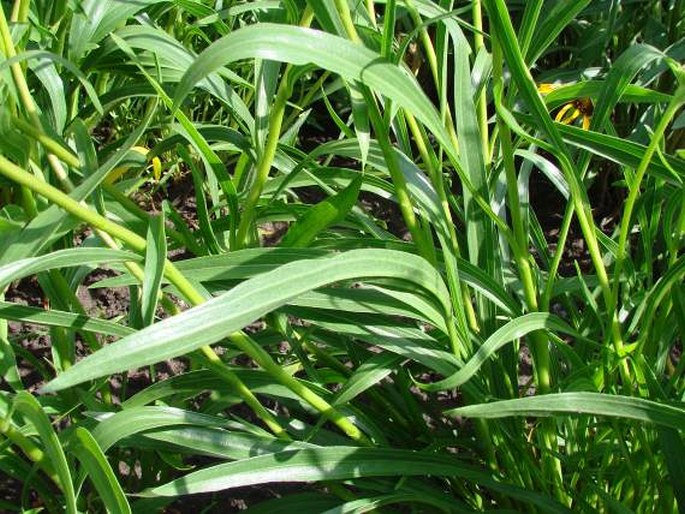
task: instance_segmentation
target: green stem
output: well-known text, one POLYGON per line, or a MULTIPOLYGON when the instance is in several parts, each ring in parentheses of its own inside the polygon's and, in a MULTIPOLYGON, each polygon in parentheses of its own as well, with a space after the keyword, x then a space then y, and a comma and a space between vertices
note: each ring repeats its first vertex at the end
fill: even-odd
POLYGON ((253 225, 255 210, 260 197, 268 178, 277 149, 287 102, 290 95, 290 89, 288 85, 288 78, 290 66, 288 66, 282 78, 271 110, 268 129, 268 134, 264 149, 255 172, 255 179, 246 199, 237 232, 236 240, 239 249, 247 244, 247 236, 253 225))
POLYGON ((70 151, 47 135, 42 130, 20 118, 14 118, 13 123, 22 133, 38 141, 49 153, 53 154, 68 165, 76 168, 80 167, 80 159, 70 151))
MULTIPOLYGON (((619 370, 626 394, 630 394, 632 382, 627 360, 623 358, 624 354, 623 349, 624 345, 618 313, 615 311, 610 281, 602 257, 595 231, 595 226, 589 206, 584 201, 580 191, 580 185, 571 180, 569 184, 571 188, 571 196, 575 212, 591 258, 608 312, 613 312, 608 334, 613 344, 615 351, 621 360, 619 362, 619 370)), ((560 156, 560 161, 564 170, 573 170, 570 161, 564 156, 560 156)), ((573 171, 569 171, 564 174, 568 177, 572 175, 573 171)))
MULTIPOLYGON (((24 103, 26 110, 37 119, 35 109, 31 110, 33 103, 31 95, 23 75, 23 71, 19 63, 14 63, 11 67, 11 72, 20 96, 20 100, 24 103)), ((7 60, 16 56, 16 52, 7 21, 2 5, 0 3, 0 47, 7 60)), ((37 214, 37 207, 36 202, 30 190, 24 187, 21 188, 22 203, 25 211, 28 217, 33 219, 37 214)), ((21 10, 21 5, 18 1, 14 6, 14 10, 12 14, 13 19, 18 18, 21 10)))
MULTIPOLYGON (((446 244, 450 247, 444 249, 453 253, 455 257, 460 257, 460 252, 456 232, 445 191, 443 179, 439 171, 434 164, 434 157, 429 151, 425 135, 421 130, 414 116, 409 112, 405 110, 404 115, 422 160, 425 164, 429 175, 438 195, 445 220, 445 224, 448 231, 446 244)), ((466 324, 476 333, 479 329, 476 314, 469 294, 468 287, 460 282, 456 266, 451 266, 446 258, 445 266, 449 278, 448 282, 453 300, 453 309, 456 314, 463 333, 463 343, 467 343, 466 324)), ((460 344, 458 335, 454 332, 452 322, 447 326, 450 331, 450 340, 453 353, 463 358, 467 357, 467 344, 460 344)))
POLYGON ((685 190, 681 190, 681 209, 677 221, 674 225, 675 232, 674 233, 674 242, 669 259, 669 265, 671 266, 675 264, 679 254, 679 249, 685 237, 685 190))
MULTIPOLYGON (((11 72, 22 103, 36 131, 43 133, 43 128, 38 113, 37 107, 29 88, 25 78, 24 71, 19 63, 15 63, 11 65, 11 72)), ((1 5, 0 6, 0 34, 7 59, 11 59, 17 55, 11 36, 5 15, 1 5)), ((73 187, 66 172, 55 154, 48 152, 47 157, 48 162, 59 180, 68 190, 73 187)))
MULTIPOLYGON (((612 302, 612 294, 611 287, 602 256, 596 234, 596 228, 585 189, 580 177, 573 165, 567 147, 550 118, 546 117, 541 120, 542 128, 558 151, 557 158, 569 186, 571 200, 589 252, 602 292, 604 301, 607 308, 611 308, 612 302)), ((496 30, 502 32, 502 36, 507 38, 506 45, 506 50, 512 60, 511 66, 518 64, 520 73, 516 73, 515 79, 529 89, 535 85, 529 69, 525 65, 525 61, 518 43, 504 0, 488 0, 489 7, 493 9, 491 23, 498 25, 496 30)), ((623 342, 619 323, 615 318, 610 327, 606 330, 619 354, 622 354, 623 342)), ((627 362, 622 360, 619 368, 626 385, 630 383, 627 362)), ((538 96, 536 110, 545 108, 538 96)))
POLYGON ((367 446, 371 444, 364 434, 339 411, 288 373, 272 359, 270 355, 258 344, 253 341, 242 332, 237 332, 229 336, 230 341, 261 366, 265 371, 308 403, 336 425, 347 435, 352 439, 367 446))
POLYGON ((440 92, 440 87, 439 70, 437 56, 432 41, 425 25, 422 20, 418 11, 411 0, 405 0, 408 9, 413 22, 418 29, 420 39, 425 51, 431 73, 436 89, 440 92))
MULTIPOLYGON (((528 248, 528 235, 525 229, 519 200, 518 183, 514 159, 514 151, 509 127, 499 116, 497 122, 507 185, 507 200, 509 204, 509 212, 512 221, 514 237, 517 243, 512 249, 520 274, 527 309, 531 312, 538 311, 537 288, 530 264, 531 257, 528 248)), ((539 391, 543 394, 549 393, 551 388, 550 362, 547 337, 542 333, 538 331, 532 334, 534 354, 536 354, 536 381, 539 391)), ((503 61, 498 40, 493 37, 493 76, 496 102, 502 102, 503 76, 503 61)))
MULTIPOLYGON (((506 176, 507 195, 514 236, 517 243, 512 249, 518 267, 527 309, 530 313, 538 311, 537 288, 530 264, 531 258, 528 249, 528 235, 525 229, 518 193, 518 182, 514 159, 514 151, 509 126, 498 116, 497 123, 504 168, 506 176)), ((555 486, 557 497, 566 503, 570 502, 563 489, 563 473, 560 460, 554 456, 558 448, 556 441, 556 423, 552 420, 545 420, 541 427, 541 439, 545 450, 543 454, 543 467, 555 486)), ((543 331, 535 331, 529 335, 533 359, 535 380, 539 394, 548 394, 551 390, 551 364, 548 339, 543 331)), ((504 82, 503 73, 503 62, 499 40, 493 37, 493 73, 495 102, 502 102, 502 91, 504 82)))
MULTIPOLYGON (((390 138, 387 126, 381 116, 372 94, 362 86, 361 90, 367 103, 370 119, 375 131, 377 140, 383 153, 389 173, 395 188, 395 194, 406 225, 421 255, 430 262, 435 262, 435 254, 433 245, 427 239, 415 215, 411 199, 404 176, 401 171, 393 148, 390 142, 390 138)), ((335 4, 341 18, 349 39, 358 44, 363 44, 354 26, 346 0, 336 0, 335 4)))
MULTIPOLYGON (((38 117, 37 111, 20 63, 16 62, 9 66, 22 104, 31 118, 34 124, 40 125, 40 121, 38 117)), ((8 22, 1 4, 0 5, 0 36, 4 50, 5 56, 8 60, 17 56, 16 52, 9 28, 8 22)))
MULTIPOLYGON (((419 13, 413 5, 411 0, 406 1, 413 21, 416 26, 419 27, 420 38, 425 51, 436 90, 440 93, 441 89, 439 67, 436 51, 427 29, 424 25, 419 13)), ((452 144, 455 149, 459 147, 454 121, 446 99, 440 98, 440 112, 452 144)))
POLYGON ((0 420, 0 434, 6 437, 13 445, 17 446, 28 459, 38 465, 55 484, 61 487, 61 483, 59 477, 52 468, 49 461, 42 450, 33 443, 33 441, 11 425, 8 419, 0 420))
MULTIPOLYGON (((291 92, 289 82, 290 65, 288 65, 280 81, 269 119, 268 133, 264 148, 255 171, 255 180, 247 196, 236 235, 236 247, 240 248, 246 246, 248 233, 252 229, 256 207, 269 175, 276 153, 283 123, 286 106, 291 92)), ((312 9, 307 7, 304 12, 299 26, 305 27, 309 26, 313 20, 314 15, 312 9)))
POLYGON ((16 21, 20 23, 28 23, 28 18, 31 0, 16 0, 19 6, 17 14, 16 21))
POLYGON ((405 178, 400 168, 395 150, 390 141, 390 137, 387 126, 381 116, 372 94, 370 91, 362 89, 368 108, 370 120, 376 134, 376 138, 380 146, 395 189, 395 195, 406 225, 418 250, 420 255, 430 262, 435 264, 435 254, 432 242, 427 239, 415 214, 411 198, 405 178))
POLYGON ((555 254, 549 269, 547 282, 540 302, 541 310, 545 311, 549 310, 556 276, 563 257, 565 244, 569 233, 574 212, 572 204, 568 203, 566 208, 559 233, 555 254))
POLYGON ((146 243, 145 239, 94 212, 59 190, 43 181, 37 179, 4 157, 0 155, 0 174, 40 195, 71 213, 89 225, 107 232, 112 236, 125 242, 133 249, 138 252, 144 252, 146 243))
POLYGON ((357 32, 352 19, 347 0, 335 0, 336 9, 341 19, 348 38, 355 43, 361 44, 362 42, 357 32))
POLYGON ((205 346, 200 349, 203 360, 208 368, 212 370, 234 388, 239 395, 245 402, 276 436, 289 441, 290 437, 287 432, 265 407, 261 404, 254 394, 240 378, 228 368, 215 352, 209 346, 205 346))

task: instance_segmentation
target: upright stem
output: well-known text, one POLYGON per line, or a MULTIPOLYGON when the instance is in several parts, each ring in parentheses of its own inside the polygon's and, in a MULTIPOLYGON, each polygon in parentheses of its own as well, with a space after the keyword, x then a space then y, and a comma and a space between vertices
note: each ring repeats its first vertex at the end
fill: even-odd
MULTIPOLYGON (((428 32, 421 19, 418 11, 414 6, 411 0, 406 0, 407 7, 409 8, 410 14, 414 23, 419 29, 420 38, 426 55, 433 80, 437 91, 441 90, 439 72, 439 65, 435 48, 428 32)), ((451 112, 446 101, 441 100, 440 111, 451 142, 454 148, 459 147, 454 121, 451 112)))
MULTIPOLYGON (((596 228, 587 196, 587 192, 571 160, 571 156, 560 134, 550 118, 546 116, 540 120, 542 128, 558 151, 557 159, 568 183, 570 191, 570 200, 576 213, 577 218, 593 264, 603 296, 604 302, 608 309, 612 309, 612 294, 611 287, 596 233, 596 228)), ((507 37, 506 46, 502 46, 503 53, 507 53, 512 61, 511 65, 518 66, 522 73, 517 73, 515 77, 517 81, 529 91, 535 86, 530 70, 525 65, 525 61, 515 33, 504 0, 488 0, 487 4, 492 10, 491 23, 497 24, 497 31, 501 32, 500 37, 507 37)), ((619 355, 623 355, 623 342, 620 325, 615 318, 606 329, 607 335, 613 343, 614 347, 619 355)), ((619 368, 624 384, 631 384, 630 376, 626 360, 622 359, 619 368)), ((539 96, 531 99, 537 112, 545 109, 544 105, 539 96)))
MULTIPOLYGON (((434 262, 435 254, 433 245, 427 238, 415 214, 410 194, 404 176, 401 171, 393 148, 390 142, 389 132, 372 95, 362 87, 362 92, 365 97, 369 111, 369 117, 376 133, 376 137, 383 153, 395 190, 395 194, 406 225, 421 255, 430 262, 434 262)), ((349 39, 361 46, 362 42, 354 26, 346 0, 336 0, 335 3, 349 39)))
MULTIPOLYGON (((404 115, 420 155, 426 166, 430 177, 435 187, 439 197, 448 232, 446 242, 451 247, 443 249, 452 253, 457 257, 461 256, 454 225, 441 174, 435 167, 423 134, 414 116, 406 110, 404 115)), ((475 332, 479 331, 478 321, 467 286, 458 280, 458 272, 455 265, 453 270, 446 261, 446 270, 449 278, 448 282, 453 300, 453 308, 459 317, 463 316, 465 320, 459 320, 461 325, 468 323, 468 327, 475 332)), ((467 348, 465 344, 460 344, 457 334, 449 334, 453 353, 463 358, 467 357, 467 348)), ((464 343, 468 341, 468 336, 464 334, 464 343)), ((462 330, 466 331, 466 326, 462 326, 462 330)))
POLYGON ((352 19, 351 13, 349 9, 349 5, 346 0, 335 0, 336 9, 341 19, 347 35, 350 40, 356 43, 361 44, 361 40, 357 32, 352 19))
MULTIPOLYGON (((11 65, 11 72, 20 97, 21 102, 37 132, 44 133, 36 105, 25 78, 24 71, 19 63, 15 63, 11 65)), ((0 38, 2 38, 4 49, 7 59, 11 59, 17 55, 11 36, 5 15, 1 5, 0 6, 0 38)), ((71 189, 73 186, 59 159, 54 153, 48 152, 47 156, 48 162, 59 180, 66 188, 71 189)), ((19 15, 21 15, 21 9, 19 9, 19 15)))
MULTIPOLYGON (((528 248, 528 237, 524 225, 518 193, 518 180, 514 160, 514 152, 511 137, 511 132, 508 126, 499 116, 497 122, 505 172, 506 176, 507 195, 514 236, 517 243, 512 249, 520 274, 527 309, 531 312, 538 311, 538 305, 537 288, 530 264, 531 257, 528 248)), ((531 336, 534 348, 537 387, 542 394, 550 393, 551 385, 550 362, 548 346, 548 341, 543 332, 536 331, 531 336)), ((493 38, 493 73, 496 102, 501 101, 503 85, 503 62, 498 40, 493 38)))
POLYGON ((21 23, 26 23, 28 19, 28 15, 30 6, 30 0, 15 0, 15 1, 11 15, 11 21, 21 23))
MULTIPOLYGON (((530 264, 531 258, 528 248, 528 235, 525 229, 518 193, 518 181, 514 159, 514 151, 509 126, 498 116, 497 121, 501 149, 506 177, 507 197, 516 245, 512 249, 522 283, 527 311, 532 312, 538 311, 538 291, 530 264)), ((556 426, 554 420, 545 420, 541 427, 541 439, 547 453, 542 456, 543 466, 555 485, 557 496, 560 500, 568 502, 563 487, 563 473, 560 460, 554 455, 558 447, 556 441, 556 426)), ((531 344, 536 385, 540 394, 548 394, 551 390, 551 363, 547 337, 543 331, 534 331, 529 337, 531 344)), ((501 102, 503 97, 503 59, 499 41, 493 34, 493 73, 495 102, 501 102)))
MULTIPOLYGON (((685 83, 677 89, 658 124, 645 153, 636 170, 634 179, 628 184, 629 193, 624 205, 623 216, 622 215, 614 272, 614 279, 610 307, 614 312, 618 305, 619 288, 622 269, 626 258, 628 237, 631 226, 631 220, 636 201, 640 193, 641 184, 652 158, 663 138, 668 126, 680 108, 685 102, 685 83)), ((615 313, 614 319, 618 324, 618 313, 615 313)))
POLYGON ((290 66, 288 66, 282 78, 271 110, 266 143, 255 172, 255 179, 246 199, 237 232, 236 241, 239 248, 246 246, 248 234, 252 227, 257 204, 268 178, 271 167, 276 154, 285 112, 287 101, 290 95, 290 89, 288 85, 288 78, 290 66))
MULTIPOLYGON (((237 232, 236 243, 238 248, 244 247, 247 242, 248 233, 252 229, 255 211, 260 197, 269 175, 277 149, 284 118, 287 102, 290 95, 289 76, 290 65, 288 65, 280 81, 269 119, 268 133, 264 148, 256 168, 254 181, 246 199, 237 232)), ((314 16, 313 10, 307 6, 300 22, 300 26, 305 27, 309 26, 313 20, 314 16)))

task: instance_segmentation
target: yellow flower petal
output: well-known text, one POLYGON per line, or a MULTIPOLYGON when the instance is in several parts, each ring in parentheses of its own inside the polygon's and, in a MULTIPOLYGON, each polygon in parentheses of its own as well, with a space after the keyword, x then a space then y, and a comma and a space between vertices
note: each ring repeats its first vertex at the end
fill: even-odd
POLYGON ((549 93, 561 86, 556 84, 548 83, 542 83, 537 86, 538 92, 544 95, 549 93))
POLYGON ((563 106, 560 110, 555 117, 555 121, 564 123, 563 119, 567 112, 574 107, 573 103, 568 103, 563 106))
POLYGON ((574 106, 573 105, 573 110, 572 110, 570 115, 563 120, 562 123, 566 124, 570 124, 579 117, 582 113, 581 111, 574 106))
POLYGON ((584 115, 583 118, 583 129, 587 131, 588 130, 589 130, 591 122, 591 117, 586 115, 584 115))
POLYGON ((157 157, 153 157, 152 162, 152 167, 154 180, 158 182, 160 181, 162 171, 162 167, 160 159, 157 157))

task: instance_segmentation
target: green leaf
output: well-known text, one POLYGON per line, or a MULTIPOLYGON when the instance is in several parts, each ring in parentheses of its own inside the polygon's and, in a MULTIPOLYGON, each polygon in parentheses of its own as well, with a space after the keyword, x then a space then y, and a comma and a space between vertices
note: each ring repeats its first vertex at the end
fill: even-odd
POLYGON ((74 15, 70 25, 69 42, 69 56, 71 61, 78 62, 85 53, 97 47, 98 43, 108 34, 125 23, 127 19, 145 7, 160 2, 164 0, 137 0, 133 2, 123 2, 116 0, 84 0, 79 5, 80 9, 74 15))
MULTIPOLYGON (((457 131, 459 135, 459 149, 465 171, 477 192, 484 198, 488 198, 488 187, 483 154, 481 135, 474 101, 469 60, 471 49, 461 30, 457 28, 451 32, 454 48, 455 81, 454 92, 457 131)), ((478 206, 471 192, 466 188, 463 192, 464 208, 464 215, 467 220, 466 227, 469 262, 491 273, 494 269, 491 242, 496 240, 492 224, 478 206)))
MULTIPOLYGON (((180 261, 175 263, 180 272, 187 276, 192 276, 196 281, 204 282, 245 279, 268 272, 288 263, 306 259, 328 256, 332 253, 326 250, 308 249, 303 249, 272 247, 274 248, 249 248, 213 256, 206 256, 180 261)), ((92 288, 119 287, 137 284, 137 280, 129 274, 122 274, 121 276, 104 279, 90 286, 92 288)))
MULTIPOLYGON (((160 400, 164 400, 172 396, 185 397, 194 397, 205 391, 222 391, 225 387, 226 382, 212 371, 206 370, 197 370, 172 377, 155 383, 123 402, 125 408, 139 407, 160 400)), ((262 394, 280 400, 290 400, 299 401, 302 399, 286 387, 274 382, 272 378, 265 371, 256 369, 228 368, 256 394, 262 394)), ((328 391, 318 388, 317 393, 324 396, 328 391)))
POLYGON ((352 313, 382 314, 393 316, 401 316, 420 320, 433 325, 444 333, 447 333, 447 328, 440 313, 431 306, 429 302, 420 296, 412 293, 377 287, 360 287, 347 289, 334 287, 330 288, 323 288, 303 294, 293 300, 288 304, 297 307, 305 307, 324 310, 334 310, 352 313))
POLYGON ((43 325, 68 328, 74 330, 79 330, 119 337, 123 337, 132 334, 135 330, 120 324, 83 315, 52 309, 47 311, 41 308, 0 301, 0 319, 5 319, 43 325))
POLYGON ((422 493, 404 492, 400 492, 387 495, 358 499, 350 501, 325 511, 321 514, 360 514, 368 512, 375 512, 383 506, 397 504, 405 508, 412 503, 429 505, 443 512, 450 512, 454 510, 456 503, 454 499, 445 496, 441 497, 436 497, 422 493))
POLYGON ((142 316, 143 326, 147 326, 153 323, 158 301, 166 259, 167 251, 164 216, 162 214, 150 217, 148 228, 144 275, 142 286, 142 316))
POLYGON ((77 249, 59 250, 46 255, 18 260, 0 267, 0 290, 15 280, 54 268, 70 267, 103 263, 124 262, 128 261, 137 262, 141 260, 140 256, 127 251, 98 248, 75 248, 77 249))
POLYGON ((529 313, 510 321, 490 336, 478 349, 476 353, 458 372, 443 380, 430 384, 417 384, 423 389, 429 391, 438 391, 456 388, 463 384, 473 377, 484 363, 502 347, 516 339, 538 330, 554 330, 568 334, 575 334, 576 332, 557 316, 546 313, 529 313))
POLYGON ((191 157, 187 149, 182 145, 178 145, 176 150, 186 164, 190 169, 192 177, 196 203, 196 211, 201 235, 204 242, 204 247, 211 253, 221 253, 221 248, 213 229, 211 223, 204 187, 207 182, 191 157))
POLYGON ((173 445, 173 448, 189 452, 225 459, 236 460, 288 450, 310 448, 316 446, 309 443, 297 441, 291 442, 272 437, 244 433, 213 427, 191 426, 183 426, 166 429, 147 431, 143 434, 144 438, 166 443, 173 445))
POLYGON ((628 85, 642 68, 665 55, 662 52, 651 46, 642 44, 630 45, 627 50, 619 57, 608 72, 593 112, 593 117, 591 125, 592 129, 603 129, 615 105, 620 99, 628 85))
MULTIPOLYGON (((542 156, 527 150, 517 150, 514 154, 529 161, 542 171, 559 192, 565 199, 569 198, 570 193, 568 185, 561 171, 553 164, 542 156)), ((526 184, 526 190, 528 190, 528 184, 526 184)))
POLYGON ((82 427, 77 427, 74 431, 68 448, 79 460, 88 474, 106 508, 108 513, 125 514, 131 513, 131 509, 125 494, 103 452, 89 431, 82 427))
POLYGON ((346 381, 343 387, 337 394, 333 403, 335 405, 347 403, 366 390, 378 383, 394 371, 401 361, 401 357, 392 353, 379 353, 371 357, 359 366, 352 376, 346 381))
POLYGON ((226 420, 213 416, 170 407, 135 407, 126 409, 115 414, 109 413, 98 416, 101 421, 92 434, 97 443, 105 452, 119 441, 132 435, 156 428, 169 428, 175 425, 186 425, 216 427, 225 424, 226 420))
POLYGON ((44 446, 44 450, 50 464, 55 471, 60 481, 60 486, 64 495, 66 513, 77 514, 76 498, 69 465, 65 456, 62 445, 55 432, 48 417, 43 408, 31 394, 25 391, 20 391, 14 399, 13 407, 30 421, 36 429, 44 446))
MULTIPOLYGON (((54 82, 59 79, 53 61, 70 71, 79 80, 97 112, 103 115, 103 109, 93 85, 89 82, 85 74, 70 61, 62 57, 51 52, 35 50, 31 50, 20 54, 12 58, 0 63, 0 72, 4 67, 9 66, 15 62, 28 61, 29 65, 32 69, 41 79, 47 90, 54 94, 56 90, 64 92, 64 85, 61 81, 57 83, 54 82)), ((56 99, 52 99, 55 121, 58 129, 63 128, 62 117, 66 117, 66 105, 63 105, 64 99, 60 101, 56 99)))
POLYGON ((447 411, 446 414, 453 416, 488 418, 497 418, 513 416, 549 416, 564 413, 616 417, 656 424, 680 430, 685 427, 685 409, 675 406, 638 398, 600 393, 580 392, 576 393, 557 393, 488 403, 463 407, 447 411))
POLYGON ((545 512, 566 513, 571 511, 552 500, 510 485, 492 479, 488 474, 467 466, 451 456, 381 448, 359 448, 342 446, 322 448, 285 451, 210 467, 190 474, 161 486, 145 491, 142 496, 174 496, 232 489, 239 487, 269 483, 326 481, 383 476, 394 477, 443 476, 471 481, 524 502, 541 507, 545 512))
POLYGON ((668 476, 679 505, 679 513, 685 511, 685 446, 682 435, 677 430, 669 428, 660 428, 659 433, 659 442, 663 452, 666 462, 668 471, 668 476))
POLYGON ((238 29, 210 45, 189 68, 177 88, 174 104, 176 109, 195 84, 224 65, 243 59, 256 58, 275 60, 298 65, 313 64, 338 74, 350 83, 359 82, 378 91, 412 113, 420 120, 442 141, 449 142, 449 138, 438 114, 431 102, 421 90, 415 80, 407 71, 384 60, 379 54, 343 38, 312 29, 263 23, 238 29))
POLYGON ((0 335, 0 376, 4 379, 11 389, 18 392, 24 389, 19 369, 17 365, 17 358, 10 342, 1 332, 0 335))
POLYGON ((591 3, 591 0, 559 0, 553 4, 552 8, 546 11, 546 16, 537 26, 533 34, 531 45, 526 57, 526 62, 530 64, 535 62, 543 53, 556 39, 563 29, 586 7, 591 3))
POLYGON ((364 101, 364 96, 356 85, 349 85, 355 131, 360 150, 362 169, 365 168, 371 138, 368 106, 364 101))
POLYGON ((342 221, 355 204, 360 190, 363 179, 362 175, 358 175, 347 187, 334 196, 324 200, 311 209, 299 220, 291 226, 281 242, 281 247, 306 247, 313 241, 320 232, 333 225, 342 221))
POLYGON ((56 391, 96 378, 162 361, 188 353, 205 345, 214 343, 238 330, 307 291, 339 281, 376 277, 396 278, 411 283, 427 292, 437 307, 447 316, 451 305, 447 289, 438 273, 423 259, 415 255, 388 250, 369 249, 352 251, 329 258, 295 262, 244 282, 227 293, 172 318, 167 319, 103 348, 67 370, 45 386, 44 391, 56 391))
POLYGON ((392 353, 420 363, 437 372, 447 376, 453 374, 458 368, 459 362, 455 356, 447 350, 433 338, 419 329, 399 322, 395 319, 386 317, 352 314, 336 311, 325 311, 312 309, 288 308, 288 312, 339 335, 361 340, 384 349, 392 353))
MULTIPOLYGON (((586 131, 579 127, 558 123, 554 123, 564 141, 574 146, 587 150, 596 155, 630 168, 637 168, 646 150, 645 146, 626 139, 590 131, 586 131)), ((668 155, 663 156, 671 169, 677 173, 675 174, 659 160, 653 159, 650 163, 647 173, 674 185, 681 186, 685 181, 685 161, 668 155)))
POLYGON ((290 514, 319 513, 324 512, 328 509, 337 507, 341 502, 339 498, 320 493, 306 492, 287 495, 282 497, 264 501, 254 506, 250 506, 249 510, 249 514, 290 514))

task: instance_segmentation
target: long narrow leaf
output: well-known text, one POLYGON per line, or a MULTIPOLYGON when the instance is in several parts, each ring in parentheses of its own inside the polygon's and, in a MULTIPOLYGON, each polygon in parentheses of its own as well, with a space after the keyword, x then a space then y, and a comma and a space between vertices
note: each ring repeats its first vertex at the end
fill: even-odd
POLYGON ((329 447, 327 448, 287 451, 215 466, 192 473, 169 483, 146 491, 144 496, 173 496, 231 489, 244 486, 268 483, 321 481, 382 476, 447 476, 471 481, 525 502, 543 508, 546 512, 563 513, 571 512, 558 503, 530 492, 494 480, 487 474, 464 465, 450 456, 380 448, 329 447))
POLYGON ((60 485, 65 497, 65 507, 68 514, 77 514, 76 499, 70 468, 64 453, 63 447, 57 436, 46 413, 36 399, 29 393, 21 390, 14 399, 14 408, 25 416, 35 427, 43 443, 45 452, 60 481, 60 485))
POLYGON ((77 427, 74 432, 72 442, 69 448, 77 457, 88 474, 108 512, 114 514, 128 514, 132 511, 125 494, 104 454, 90 432, 82 427, 77 427))
POLYGON ((488 418, 498 418, 512 416, 547 416, 565 413, 576 414, 588 414, 629 419, 661 425, 682 431, 685 426, 685 408, 659 403, 645 399, 600 393, 580 392, 578 393, 558 393, 463 407, 447 411, 448 415, 458 416, 488 418))
POLYGON ((227 293, 174 317, 163 321, 101 349, 58 376, 45 387, 44 391, 55 391, 110 374, 154 363, 185 354, 207 344, 214 343, 256 320, 304 292, 342 280, 382 277, 401 279, 421 288, 432 296, 437 305, 446 316, 450 309, 449 294, 439 274, 422 258, 401 252, 369 249, 353 251, 330 258, 295 262, 242 283, 227 293))

